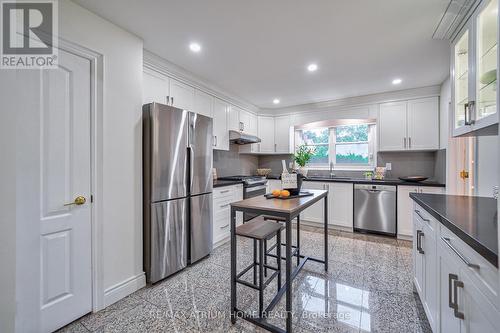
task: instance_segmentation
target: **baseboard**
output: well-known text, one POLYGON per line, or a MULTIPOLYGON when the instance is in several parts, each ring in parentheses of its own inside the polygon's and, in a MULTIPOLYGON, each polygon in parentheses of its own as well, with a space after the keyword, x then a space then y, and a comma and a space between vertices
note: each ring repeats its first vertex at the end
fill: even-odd
POLYGON ((106 289, 104 293, 104 306, 106 307, 129 295, 138 290, 142 288, 146 285, 145 273, 143 272, 127 279, 106 289))
POLYGON ((397 237, 399 239, 410 241, 414 240, 413 239, 413 237, 411 236, 398 234, 397 237))

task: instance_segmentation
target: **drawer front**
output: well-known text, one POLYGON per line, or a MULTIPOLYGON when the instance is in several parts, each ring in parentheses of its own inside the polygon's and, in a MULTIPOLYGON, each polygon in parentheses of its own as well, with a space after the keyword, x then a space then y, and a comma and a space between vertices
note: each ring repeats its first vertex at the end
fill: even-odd
POLYGON ((217 242, 229 236, 230 226, 230 208, 220 210, 214 214, 213 225, 213 243, 217 242))
POLYGON ((486 260, 468 245, 444 226, 440 225, 440 237, 439 241, 446 247, 453 252, 456 257, 464 264, 464 272, 467 272, 472 282, 497 309, 500 309, 499 283, 500 282, 498 269, 486 260))
POLYGON ((243 190, 243 188, 241 184, 236 185, 226 186, 215 188, 213 190, 213 195, 214 199, 218 198, 227 197, 233 197, 233 201, 236 196, 242 196, 243 190))
POLYGON ((436 233, 437 236, 437 230, 439 223, 436 219, 420 206, 416 203, 414 204, 413 215, 414 219, 417 219, 422 222, 426 229, 436 233))

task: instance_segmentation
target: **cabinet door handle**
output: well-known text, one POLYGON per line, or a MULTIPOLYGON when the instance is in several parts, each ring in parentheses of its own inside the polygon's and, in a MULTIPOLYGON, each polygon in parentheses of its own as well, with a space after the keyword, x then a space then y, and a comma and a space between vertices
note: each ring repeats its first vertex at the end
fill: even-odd
POLYGON ((222 194, 223 193, 226 193, 230 191, 231 190, 224 190, 219 192, 222 194))
POLYGON ((449 296, 448 294, 449 306, 450 308, 455 309, 456 305, 454 303, 453 298, 454 300, 453 293, 453 280, 457 280, 458 278, 458 276, 454 274, 450 273, 448 279, 448 284, 449 296))
POLYGON ((403 140, 404 147, 406 150, 406 137, 404 137, 403 140))
POLYGON ((224 208, 229 206, 231 204, 227 203, 229 204, 220 205, 220 208, 224 208))
POLYGON ((423 249, 421 247, 421 236, 425 235, 424 234, 421 230, 417 230, 417 236, 416 234, 417 240, 416 238, 417 246, 416 244, 417 250, 420 254, 424 254, 425 253, 423 249))
POLYGON ((274 147, 276 153, 277 150, 277 145, 275 142, 274 147))
POLYGON ((430 220, 423 217, 420 212, 419 210, 414 210, 415 212, 423 221, 430 222, 430 220))
POLYGON ((229 224, 227 224, 225 225, 220 227, 220 229, 225 229, 229 227, 229 224))
POLYGON ((170 96, 167 95, 166 98, 166 104, 169 105, 170 103, 170 96))
POLYGON ((173 107, 174 103, 174 97, 171 97, 171 104, 173 107))
POLYGON ((459 311, 458 308, 459 308, 458 301, 458 287, 462 288, 463 290, 464 286, 464 282, 457 279, 456 278, 453 282, 454 306, 454 315, 455 317, 460 319, 464 319, 464 313, 459 311))
POLYGON ((470 101, 470 102, 464 104, 464 125, 473 125, 475 122, 474 118, 471 116, 472 114, 471 110, 475 110, 475 103, 474 101, 470 101))
POLYGON ((408 137, 408 143, 409 147, 407 147, 411 149, 411 137, 408 137))
POLYGON ((470 263, 456 248, 455 249, 451 243, 451 242, 450 238, 442 237, 441 238, 446 245, 465 263, 468 267, 476 269, 480 269, 480 266, 477 264, 470 263))

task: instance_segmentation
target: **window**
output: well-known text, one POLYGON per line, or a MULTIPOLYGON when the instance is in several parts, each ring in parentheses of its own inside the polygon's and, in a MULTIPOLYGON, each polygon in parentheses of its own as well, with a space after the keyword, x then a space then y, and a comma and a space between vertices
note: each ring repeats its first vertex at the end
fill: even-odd
POLYGON ((308 147, 313 149, 314 155, 308 164, 308 167, 315 168, 328 168, 332 162, 336 169, 348 169, 355 170, 372 169, 375 165, 374 153, 375 151, 375 124, 357 123, 355 124, 345 124, 328 127, 314 128, 308 128, 296 131, 296 142, 300 145, 304 144, 308 147))
POLYGON ((329 163, 329 128, 318 128, 316 129, 306 130, 302 131, 302 141, 308 148, 312 148, 314 154, 312 158, 309 163, 309 165, 321 165, 329 163))
POLYGON ((338 126, 333 128, 334 138, 333 142, 334 158, 333 160, 334 164, 369 165, 370 163, 369 134, 369 125, 365 124, 360 125, 354 125, 338 126))

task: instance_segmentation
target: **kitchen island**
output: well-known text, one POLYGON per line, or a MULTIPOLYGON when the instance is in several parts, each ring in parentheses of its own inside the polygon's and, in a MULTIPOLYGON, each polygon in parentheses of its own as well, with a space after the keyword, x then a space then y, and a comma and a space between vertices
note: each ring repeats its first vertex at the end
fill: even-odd
POLYGON ((236 278, 237 274, 236 269, 237 265, 236 260, 236 212, 238 211, 260 215, 271 216, 284 219, 285 227, 285 255, 286 267, 285 271, 286 283, 277 293, 266 309, 266 313, 272 310, 276 305, 284 294, 286 294, 286 332, 292 332, 292 282, 298 273, 304 266, 308 260, 323 263, 326 272, 328 268, 328 191, 320 190, 307 190, 314 195, 305 197, 293 198, 284 200, 276 198, 268 199, 263 196, 254 197, 236 202, 231 203, 231 320, 234 325, 237 317, 240 317, 254 324, 272 332, 284 332, 283 329, 269 323, 262 317, 249 314, 237 309, 236 304, 236 278), (324 198, 324 258, 322 259, 305 256, 300 254, 300 240, 298 236, 293 255, 292 254, 292 220, 297 218, 297 234, 299 234, 300 222, 300 213, 309 207, 324 198), (292 272, 292 256, 296 256, 297 260, 297 266, 292 272))

